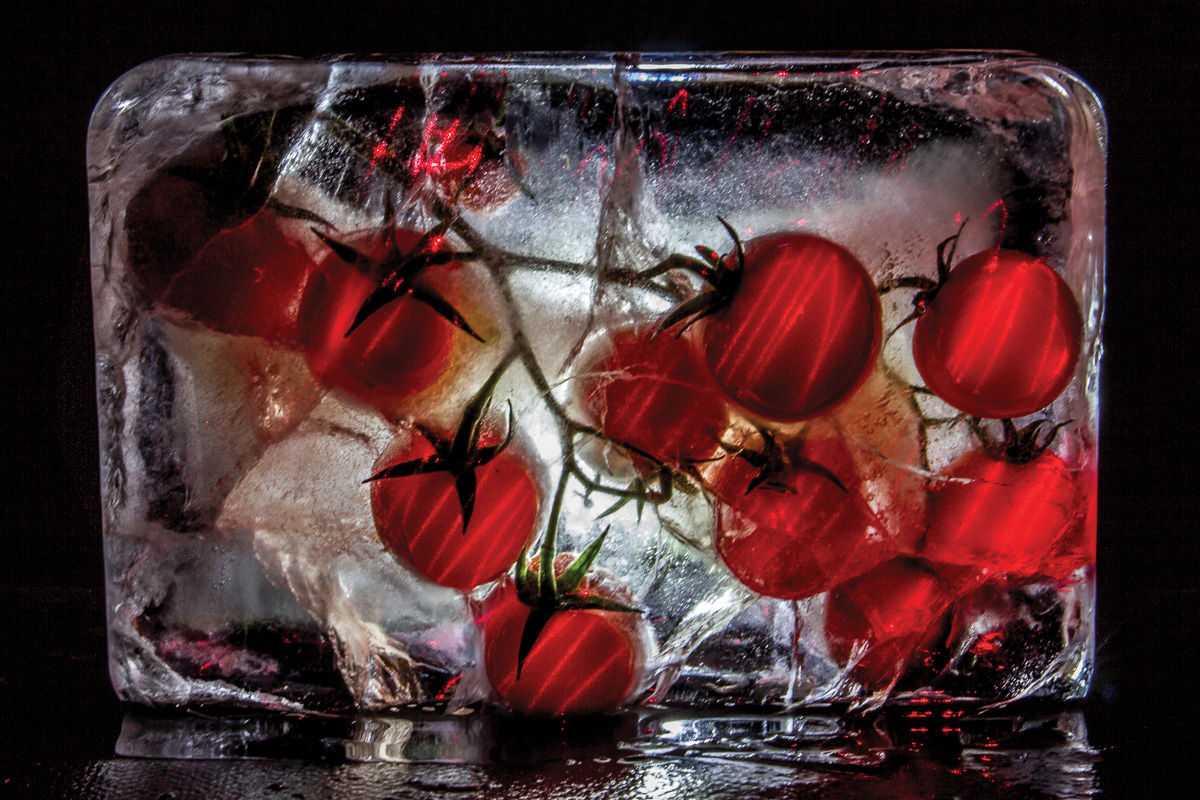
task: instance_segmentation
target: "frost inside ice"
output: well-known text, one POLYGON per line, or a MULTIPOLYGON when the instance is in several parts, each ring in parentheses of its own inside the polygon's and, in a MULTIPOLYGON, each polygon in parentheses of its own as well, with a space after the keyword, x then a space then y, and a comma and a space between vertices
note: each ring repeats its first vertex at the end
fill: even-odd
MULTIPOLYGON (((928 628, 895 639, 860 622, 884 618, 868 585, 832 604, 828 592, 795 600, 760 596, 737 580, 717 552, 715 477, 736 449, 761 447, 764 427, 787 442, 827 434, 844 440, 883 558, 920 564, 922 532, 943 473, 980 443, 977 425, 924 387, 912 355, 913 279, 936 279, 938 245, 957 233, 958 257, 999 246, 1038 256, 1067 279, 1085 316, 1083 353, 1069 388, 1035 419, 1072 420, 1052 449, 1079 464, 1081 491, 1094 493, 1099 335, 1103 309, 1103 143, 1089 90, 1061 69, 1025 57, 967 55, 860 62, 852 58, 755 57, 742 59, 649 57, 286 61, 192 57, 159 60, 120 79, 97 108, 89 140, 101 449, 113 678, 121 697, 148 704, 228 704, 286 710, 471 709, 497 701, 481 666, 480 610, 494 583, 463 592, 438 586, 389 553, 376 530, 367 478, 390 443, 453 434, 469 401, 502 368, 483 426, 494 434, 513 409, 513 448, 527 455, 540 498, 533 548, 552 529, 560 552, 580 552, 607 530, 595 567, 617 577, 646 620, 647 667, 632 700, 653 705, 773 706, 937 697, 999 704, 1026 697, 1075 698, 1087 689, 1092 657, 1094 513, 1080 508, 1045 559, 1064 575, 1014 575, 988 582, 943 573, 946 611, 928 628), (728 427, 694 463, 665 463, 607 436, 587 398, 612 331, 655 324, 706 285, 681 269, 638 280, 673 254, 722 256, 734 249, 726 221, 742 242, 776 232, 819 235, 849 248, 878 285, 908 285, 883 294, 880 359, 854 394, 816 420, 774 425, 721 399, 728 427), (395 231, 436 232, 463 262, 393 304, 425 302, 441 316, 399 345, 442 368, 417 387, 340 384, 313 366, 305 281, 320 281, 336 265, 368 270, 345 246, 382 252, 395 231), (292 240, 297 292, 261 296, 271 275, 217 273, 204 248, 217 235, 255 242, 257 224, 292 240), (225 297, 255 319, 213 321, 225 297), (883 673, 871 658, 885 648, 901 671, 883 673), (858 644, 834 643, 837 626, 858 644), (550 499, 564 486, 553 521, 550 499)), ((346 357, 364 362, 380 357, 378 345, 346 357)))

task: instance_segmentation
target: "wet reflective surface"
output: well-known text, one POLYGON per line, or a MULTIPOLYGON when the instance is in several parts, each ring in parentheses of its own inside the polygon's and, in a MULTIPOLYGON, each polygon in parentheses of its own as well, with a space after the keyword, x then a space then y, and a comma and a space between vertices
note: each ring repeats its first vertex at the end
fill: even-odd
POLYGON ((5 719, 0 775, 0 797, 183 800, 191 798, 686 798, 998 798, 1159 797, 1180 770, 1189 742, 1186 703, 1161 701, 1171 688, 1169 670, 1157 673, 1135 668, 1145 654, 1101 646, 1092 694, 1079 708, 1032 708, 971 719, 952 707, 894 710, 858 721, 820 713, 791 717, 732 714, 706 717, 655 711, 564 725, 467 716, 422 721, 388 716, 350 719, 149 715, 142 709, 122 709, 113 697, 106 673, 101 589, 0 587, 0 607, 18 610, 13 647, 6 649, 0 683, 0 714, 5 719), (402 759, 438 759, 451 763, 403 763, 402 759))
POLYGON ((702 798, 881 797, 1080 798, 1097 796, 1099 752, 1088 742, 1084 712, 1077 710, 967 720, 955 713, 893 712, 852 723, 832 715, 695 717, 667 712, 580 721, 569 725, 500 719, 456 719, 420 722, 394 718, 342 720, 125 716, 117 748, 124 752, 171 754, 174 758, 114 758, 94 760, 55 778, 52 794, 93 798, 232 798, 255 797, 330 798, 551 797, 574 798, 702 798))
POLYGON ((146 710, 123 709, 113 700, 104 671, 102 597, 96 590, 56 591, 27 589, 0 590, 5 605, 41 610, 22 625, 49 626, 55 618, 68 637, 38 640, 25 653, 47 668, 5 670, 2 696, 6 727, 0 782, 5 797, 180 800, 195 798, 804 798, 1064 798, 1137 796, 1155 762, 1140 758, 1145 751, 1165 755, 1162 740, 1145 734, 1145 717, 1129 713, 1102 677, 1088 705, 1069 708, 1034 708, 973 718, 952 707, 909 708, 857 719, 819 713, 789 716, 730 713, 706 716, 659 710, 564 724, 474 716, 431 718, 370 717, 342 719, 147 714, 146 710), (440 763, 410 763, 402 759, 437 759, 440 763))

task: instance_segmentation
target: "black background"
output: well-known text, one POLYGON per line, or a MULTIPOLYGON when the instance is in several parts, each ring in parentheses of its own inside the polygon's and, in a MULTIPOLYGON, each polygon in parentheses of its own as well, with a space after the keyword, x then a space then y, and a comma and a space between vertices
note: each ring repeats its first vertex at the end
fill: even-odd
POLYGON ((1200 37, 1191 3, 1141 3, 1023 2, 932 4, 732 2, 685 4, 564 4, 553 9, 518 4, 442 2, 287 3, 286 10, 247 2, 92 4, 70 11, 51 2, 26 6, 4 21, 0 180, 5 199, 0 269, 1 403, 0 612, 8 621, 0 648, 0 712, 4 714, 0 792, 19 796, 71 785, 62 775, 111 754, 121 716, 103 666, 104 629, 84 150, 89 113, 107 86, 129 68, 158 55, 191 51, 287 53, 555 50, 785 50, 995 48, 1027 50, 1070 67, 1092 85, 1105 105, 1109 123, 1108 298, 1103 365, 1099 553, 1099 665, 1087 711, 1091 742, 1101 748, 1100 787, 1110 797, 1152 796, 1173 787, 1194 744, 1189 719, 1196 684, 1197 542, 1196 440, 1197 130, 1194 45, 1200 37))

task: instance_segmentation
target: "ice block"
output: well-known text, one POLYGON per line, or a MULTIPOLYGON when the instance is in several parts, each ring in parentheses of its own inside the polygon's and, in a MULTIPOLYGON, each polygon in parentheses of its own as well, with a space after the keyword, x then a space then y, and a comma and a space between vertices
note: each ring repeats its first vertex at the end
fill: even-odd
POLYGON ((87 141, 111 676, 121 699, 151 706, 230 707, 292 712, 569 716, 627 709, 871 709, 884 704, 955 703, 987 708, 1029 698, 1067 701, 1085 695, 1093 666, 1098 387, 1104 295, 1105 121, 1095 94, 1066 69, 1023 53, 511 55, 293 59, 192 55, 156 59, 117 80, 97 105, 87 141))

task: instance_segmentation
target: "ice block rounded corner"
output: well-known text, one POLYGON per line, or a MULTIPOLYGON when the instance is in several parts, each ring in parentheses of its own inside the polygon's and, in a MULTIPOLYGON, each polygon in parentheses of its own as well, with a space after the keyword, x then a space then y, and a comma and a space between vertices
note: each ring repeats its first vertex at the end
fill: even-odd
POLYGON ((121 699, 154 706, 227 706, 298 712, 570 715, 649 707, 771 710, 942 701, 991 706, 1028 698, 1075 699, 1086 693, 1093 665, 1098 385, 1104 293, 1105 123, 1095 94, 1066 70, 1023 53, 936 53, 431 56, 302 60, 192 55, 157 59, 117 80, 94 111, 88 145, 103 517, 111 677, 121 699))

